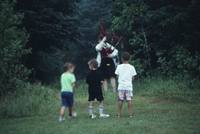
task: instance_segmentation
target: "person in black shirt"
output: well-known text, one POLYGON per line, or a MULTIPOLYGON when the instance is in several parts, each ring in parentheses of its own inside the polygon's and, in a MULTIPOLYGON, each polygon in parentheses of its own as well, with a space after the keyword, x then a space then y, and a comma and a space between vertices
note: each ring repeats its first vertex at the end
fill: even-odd
POLYGON ((86 83, 88 84, 88 91, 89 95, 88 102, 89 102, 88 106, 88 110, 90 118, 94 119, 95 117, 96 119, 96 115, 93 112, 93 103, 95 100, 96 99, 99 103, 99 117, 104 118, 110 117, 109 116, 108 114, 104 114, 103 110, 104 112, 103 101, 104 99, 102 91, 102 85, 104 81, 104 79, 102 75, 98 69, 98 64, 96 60, 97 59, 93 59, 88 62, 88 63, 90 71, 86 79, 86 83))

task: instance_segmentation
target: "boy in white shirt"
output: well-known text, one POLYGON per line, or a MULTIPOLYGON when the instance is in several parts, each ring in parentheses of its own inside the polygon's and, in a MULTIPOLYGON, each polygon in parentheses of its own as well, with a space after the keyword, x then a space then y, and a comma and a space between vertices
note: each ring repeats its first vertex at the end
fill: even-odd
POLYGON ((118 77, 118 117, 121 117, 123 101, 128 101, 128 105, 129 117, 131 118, 133 116, 132 107, 132 99, 133 95, 132 90, 133 92, 133 87, 132 82, 134 78, 137 74, 135 69, 134 66, 133 66, 129 64, 130 54, 127 52, 125 52, 122 57, 123 63, 117 66, 115 73, 118 77))

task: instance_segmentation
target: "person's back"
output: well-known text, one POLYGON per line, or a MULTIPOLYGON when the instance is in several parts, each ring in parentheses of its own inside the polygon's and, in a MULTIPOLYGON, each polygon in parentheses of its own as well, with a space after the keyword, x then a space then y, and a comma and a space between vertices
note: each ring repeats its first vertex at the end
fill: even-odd
POLYGON ((97 63, 96 59, 93 59, 88 62, 88 63, 90 71, 90 72, 87 77, 86 80, 86 81, 88 85, 88 95, 89 93, 88 100, 88 110, 90 118, 94 119, 95 117, 96 119, 96 115, 93 112, 93 103, 95 100, 96 99, 99 103, 99 117, 104 118, 110 117, 109 116, 109 115, 104 113, 103 111, 104 111, 103 103, 104 97, 103 98, 102 88, 101 88, 104 81, 104 80, 100 72, 99 70, 98 72, 98 61, 97 63))
POLYGON ((59 120, 60 122, 64 121, 64 114, 65 108, 68 108, 69 112, 69 116, 70 118, 74 116, 72 112, 73 108, 74 99, 73 90, 75 83, 76 79, 74 74, 73 74, 75 67, 72 63, 65 63, 64 67, 64 71, 65 71, 61 76, 60 82, 61 84, 61 103, 62 105, 60 111, 60 115, 59 120))
POLYGON ((133 89, 132 82, 135 75, 137 75, 136 71, 135 70, 134 66, 130 65, 129 62, 130 57, 129 53, 125 52, 123 55, 123 64, 119 65, 118 66, 115 72, 115 73, 118 77, 118 117, 122 116, 121 115, 122 107, 124 101, 128 101, 128 104, 129 116, 132 117, 132 99, 133 95, 132 91, 133 89))
POLYGON ((132 91, 133 87, 132 89, 132 80, 134 75, 135 77, 136 73, 135 68, 131 65, 127 63, 128 64, 124 64, 118 65, 116 72, 118 76, 118 81, 119 85, 118 86, 118 90, 120 90, 124 89, 132 91))
POLYGON ((61 76, 61 92, 73 92, 73 87, 72 86, 75 81, 75 77, 73 73, 68 72, 64 72, 61 76))
POLYGON ((101 89, 103 78, 99 70, 91 70, 87 77, 87 81, 89 88, 89 90, 103 90, 101 89))

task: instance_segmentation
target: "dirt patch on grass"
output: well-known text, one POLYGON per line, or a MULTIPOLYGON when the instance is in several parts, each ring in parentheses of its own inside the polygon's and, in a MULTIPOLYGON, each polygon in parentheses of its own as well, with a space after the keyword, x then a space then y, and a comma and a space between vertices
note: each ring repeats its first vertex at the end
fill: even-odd
POLYGON ((165 99, 155 98, 151 100, 150 99, 149 103, 154 104, 170 104, 178 102, 177 101, 173 99, 165 99))
POLYGON ((156 97, 151 97, 141 96, 140 99, 142 101, 149 104, 171 104, 179 102, 175 99, 171 99, 156 97))

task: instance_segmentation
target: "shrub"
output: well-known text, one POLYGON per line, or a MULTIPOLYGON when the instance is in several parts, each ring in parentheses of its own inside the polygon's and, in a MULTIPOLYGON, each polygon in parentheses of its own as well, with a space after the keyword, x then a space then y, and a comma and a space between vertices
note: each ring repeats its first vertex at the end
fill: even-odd
POLYGON ((21 61, 23 57, 29 53, 30 53, 30 49, 26 49, 25 46, 26 43, 28 38, 28 35, 21 25, 23 16, 24 15, 15 13, 14 8, 14 6, 15 2, 11 0, 1 0, 0 3, 0 55, 0 67, 1 65, 0 72, 0 96, 9 92, 13 92, 18 88, 24 84, 23 81, 25 81, 30 72, 22 63, 21 61))
POLYGON ((42 115, 54 112, 57 109, 59 100, 58 94, 55 92, 57 91, 48 87, 42 86, 41 84, 37 84, 31 85, 32 84, 27 84, 21 89, 17 89, 16 93, 8 94, 0 99, 0 116, 3 117, 17 117, 35 115, 42 115))

